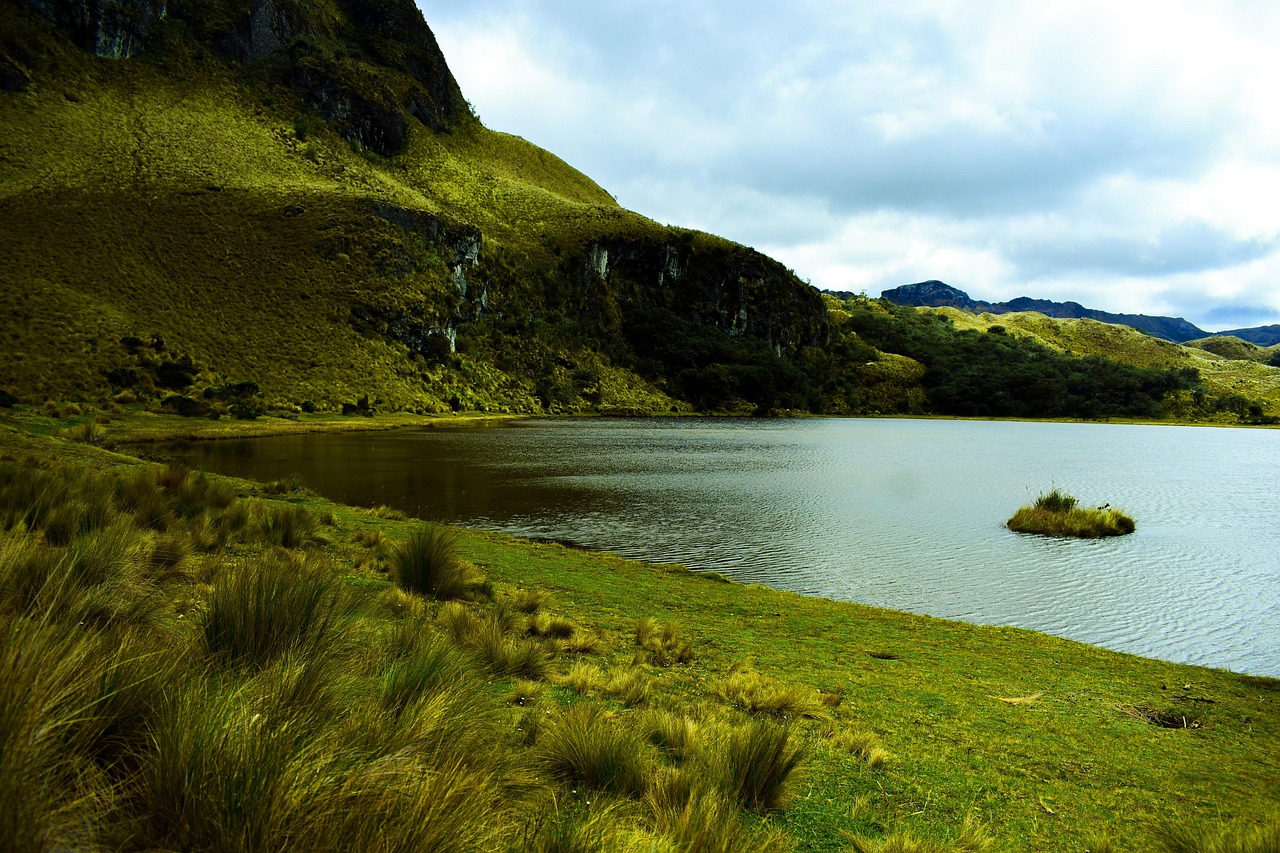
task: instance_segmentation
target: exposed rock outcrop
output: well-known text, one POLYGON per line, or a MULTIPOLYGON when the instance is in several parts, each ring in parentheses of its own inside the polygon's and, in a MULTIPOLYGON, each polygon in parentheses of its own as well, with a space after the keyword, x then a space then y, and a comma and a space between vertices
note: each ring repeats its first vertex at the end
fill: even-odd
POLYGON ((801 347, 823 343, 830 333, 827 313, 819 293, 774 260, 751 249, 726 242, 697 246, 693 232, 680 232, 670 241, 619 238, 596 240, 567 265, 566 271, 581 296, 580 311, 625 313, 630 308, 664 308, 689 321, 711 325, 728 334, 765 341, 781 356, 793 357, 801 347))
POLYGON ((166 0, 26 0, 27 5, 37 12, 51 25, 66 32, 77 45, 102 57, 125 59, 135 56, 142 52, 153 30, 166 17, 168 10, 166 0))
MULTIPOLYGON (((20 0, 52 26, 66 33, 75 44, 100 56, 127 59, 142 53, 156 28, 167 19, 177 22, 188 37, 232 61, 250 64, 289 54, 279 74, 301 93, 306 103, 351 144, 386 156, 399 152, 407 141, 410 117, 438 132, 470 119, 470 110, 421 12, 411 0, 348 0, 335 4, 306 0, 253 0, 244 4, 225 0, 20 0)), ((20 65, 0 58, 0 88, 21 91, 30 83, 20 65)))

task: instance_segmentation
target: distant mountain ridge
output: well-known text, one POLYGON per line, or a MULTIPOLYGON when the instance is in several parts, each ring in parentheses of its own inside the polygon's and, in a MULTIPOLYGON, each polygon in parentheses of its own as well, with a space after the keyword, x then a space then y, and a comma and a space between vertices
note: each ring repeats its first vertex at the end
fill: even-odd
POLYGON ((1022 296, 1006 302, 992 303, 973 299, 963 291, 937 280, 930 280, 884 290, 881 296, 896 304, 918 307, 951 307, 968 312, 999 314, 1032 311, 1051 317, 1073 319, 1086 318, 1108 323, 1128 326, 1149 335, 1179 344, 1214 336, 1233 336, 1262 347, 1280 343, 1280 324, 1254 328, 1231 330, 1216 333, 1203 330, 1183 318, 1113 313, 1087 308, 1075 302, 1059 302, 1022 296))

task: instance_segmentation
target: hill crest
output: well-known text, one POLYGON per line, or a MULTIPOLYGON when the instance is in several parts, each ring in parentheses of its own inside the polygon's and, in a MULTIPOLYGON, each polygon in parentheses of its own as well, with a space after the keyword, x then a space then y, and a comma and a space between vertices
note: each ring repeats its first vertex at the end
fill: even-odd
POLYGON ((1062 302, 1024 297, 994 303, 972 299, 966 292, 937 280, 930 280, 885 290, 883 297, 896 304, 918 307, 951 307, 972 313, 1004 314, 1030 311, 1061 319, 1091 319, 1107 323, 1128 326, 1149 335, 1176 343, 1183 343, 1218 336, 1234 336, 1263 347, 1280 343, 1280 325, 1226 331, 1214 333, 1203 330, 1183 318, 1116 313, 1087 308, 1073 301, 1062 302))

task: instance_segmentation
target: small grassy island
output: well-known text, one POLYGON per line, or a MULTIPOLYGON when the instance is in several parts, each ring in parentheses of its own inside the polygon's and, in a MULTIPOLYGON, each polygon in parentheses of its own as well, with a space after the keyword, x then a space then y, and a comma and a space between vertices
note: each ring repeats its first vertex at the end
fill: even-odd
POLYGON ((1077 499, 1055 488, 1037 497, 1033 505, 1021 507, 1005 524, 1012 532, 1031 533, 1050 536, 1065 536, 1083 538, 1095 538, 1131 534, 1136 528, 1134 520, 1123 512, 1105 505, 1097 508, 1079 508, 1077 499))

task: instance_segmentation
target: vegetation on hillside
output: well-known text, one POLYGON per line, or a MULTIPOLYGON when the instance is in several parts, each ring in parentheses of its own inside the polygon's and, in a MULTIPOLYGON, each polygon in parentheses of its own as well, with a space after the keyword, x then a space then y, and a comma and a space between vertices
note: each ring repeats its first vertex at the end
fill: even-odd
MULTIPOLYGON (((1 0, 6 10, 0 40, 9 82, 0 98, 0 209, 10 261, 0 273, 2 399, 127 406, 136 403, 189 416, 246 418, 293 411, 526 412, 938 413, 1042 417, 1233 417, 1261 421, 1280 405, 1280 388, 1254 393, 1276 370, 1261 363, 1214 360, 1124 368, 1059 352, 1047 357, 1014 340, 985 340, 928 320, 931 311, 888 313, 869 300, 823 298, 778 263, 720 238, 663 226, 621 208, 605 190, 552 155, 522 140, 486 129, 467 111, 428 30, 414 24, 396 44, 377 21, 417 12, 407 3, 306 2, 275 22, 277 42, 259 42, 238 4, 171 4, 166 18, 143 15, 127 27, 152 27, 128 59, 100 58, 80 47, 84 32, 54 29, 25 3, 1 0), (1200 383, 1168 367, 1200 369, 1200 383)), ((39 0, 36 9, 72 8, 60 0, 39 0)))
POLYGON ((1192 368, 1141 368, 1097 355, 1074 356, 1046 347, 1026 337, 1009 335, 1003 326, 993 325, 984 332, 957 328, 946 315, 888 303, 852 300, 847 304, 848 318, 843 325, 868 344, 880 350, 909 357, 925 367, 920 382, 926 392, 930 410, 942 414, 983 417, 1019 417, 1094 418, 1117 417, 1156 418, 1169 414, 1164 401, 1179 392, 1200 389, 1200 375, 1192 368))

